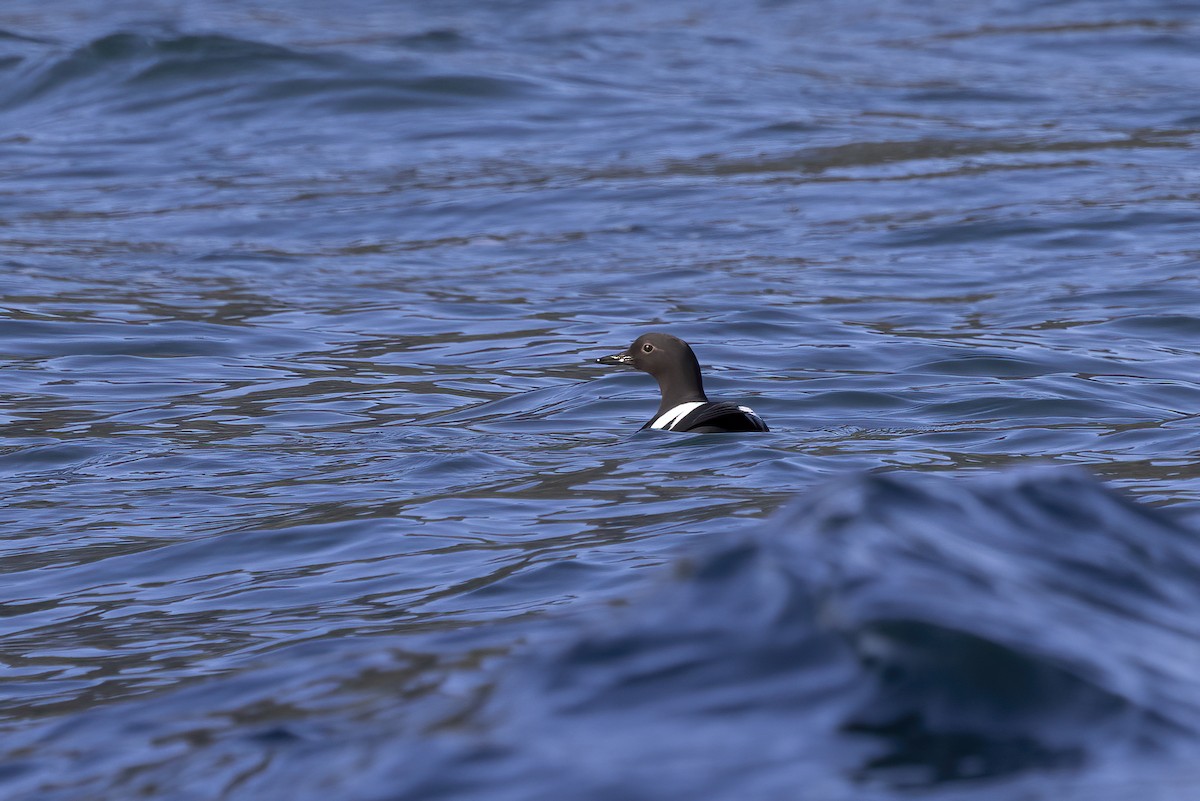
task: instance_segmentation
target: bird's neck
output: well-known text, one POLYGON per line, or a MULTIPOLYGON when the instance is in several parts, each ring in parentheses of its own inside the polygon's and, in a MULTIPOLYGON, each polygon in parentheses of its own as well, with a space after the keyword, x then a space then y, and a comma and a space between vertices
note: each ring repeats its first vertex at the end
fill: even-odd
POLYGON ((703 390, 701 374, 698 365, 694 366, 685 366, 675 373, 656 377, 659 385, 661 396, 661 401, 658 414, 663 413, 683 403, 694 402, 709 402, 703 390))

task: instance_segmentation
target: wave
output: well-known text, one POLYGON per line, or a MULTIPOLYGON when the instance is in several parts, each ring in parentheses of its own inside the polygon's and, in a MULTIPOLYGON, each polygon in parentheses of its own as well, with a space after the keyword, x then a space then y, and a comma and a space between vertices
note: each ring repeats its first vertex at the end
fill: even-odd
POLYGON ((82 106, 117 115, 158 115, 171 120, 186 112, 224 119, 271 112, 299 101, 313 110, 340 113, 366 113, 427 106, 433 107, 526 96, 535 86, 526 80, 498 74, 447 71, 407 54, 415 49, 408 46, 391 61, 370 61, 332 50, 308 51, 223 35, 157 34, 124 31, 112 33, 67 51, 48 46, 10 67, 6 86, 0 93, 0 109, 77 109, 82 106))
POLYGON ((564 742, 589 755, 588 768, 563 779, 586 786, 589 776, 633 777, 659 766, 664 799, 756 771, 758 781, 843 781, 847 798, 863 785, 901 788, 1002 780, 1043 772, 1085 777, 1098 766, 1139 763, 1148 754, 1193 748, 1200 729, 1200 684, 1194 670, 1200 645, 1200 539, 1165 513, 1131 501, 1075 469, 1034 469, 969 478, 887 474, 859 476, 818 489, 759 528, 683 562, 671 583, 612 618, 587 621, 565 646, 530 660, 491 711, 498 740, 515 743, 511 763, 539 764, 564 742))

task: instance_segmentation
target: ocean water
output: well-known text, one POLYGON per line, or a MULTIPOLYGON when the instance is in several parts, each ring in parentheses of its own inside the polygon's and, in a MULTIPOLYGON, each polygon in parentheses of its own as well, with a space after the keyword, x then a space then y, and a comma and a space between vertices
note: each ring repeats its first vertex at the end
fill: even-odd
POLYGON ((111 2, 13 0, 0 9, 0 795, 6 799, 414 799, 435 798, 810 799, 1200 799, 1194 758, 1200 726, 1200 470, 1196 469, 1200 315, 1200 2, 612 2, 111 2), (649 329, 673 332, 697 349, 711 395, 750 403, 773 428, 765 436, 638 433, 658 404, 651 378, 594 364, 649 329))

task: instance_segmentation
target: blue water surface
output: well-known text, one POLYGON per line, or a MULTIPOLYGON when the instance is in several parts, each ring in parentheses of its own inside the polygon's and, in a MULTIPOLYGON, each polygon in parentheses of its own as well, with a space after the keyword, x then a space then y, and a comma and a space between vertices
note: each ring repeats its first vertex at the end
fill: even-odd
POLYGON ((1194 543, 1200 500, 1195 427, 1200 401, 1199 5, 1195 2, 753 2, 300 2, 11 0, 0 8, 0 789, 6 799, 475 798, 1171 799, 1192 797, 1198 710, 1187 665, 1200 664, 1194 543), (710 395, 751 403, 772 428, 763 436, 636 433, 658 405, 651 379, 594 364, 649 329, 680 335, 700 354, 710 395))

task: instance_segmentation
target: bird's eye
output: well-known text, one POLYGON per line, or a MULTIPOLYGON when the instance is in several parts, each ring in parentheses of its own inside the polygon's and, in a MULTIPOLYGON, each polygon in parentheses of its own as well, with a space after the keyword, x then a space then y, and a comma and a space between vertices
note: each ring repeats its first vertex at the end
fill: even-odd
POLYGON ((642 348, 643 352, 648 353, 652 352, 654 348, 650 343, 645 343, 642 348))

